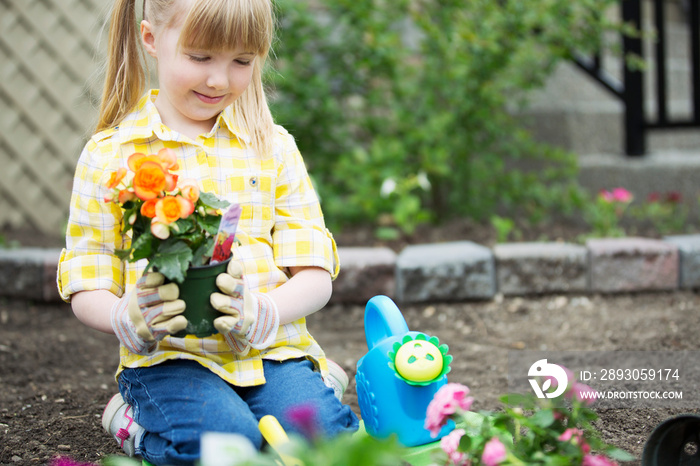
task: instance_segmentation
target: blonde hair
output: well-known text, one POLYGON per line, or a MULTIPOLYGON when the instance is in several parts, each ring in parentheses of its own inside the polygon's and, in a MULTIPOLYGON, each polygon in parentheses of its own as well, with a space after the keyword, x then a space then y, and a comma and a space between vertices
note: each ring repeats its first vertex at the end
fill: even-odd
MULTIPOLYGON (((215 51, 232 49, 240 45, 247 51, 256 53, 252 80, 244 92, 233 104, 233 124, 250 135, 252 146, 262 154, 269 153, 274 123, 268 106, 262 79, 263 70, 274 36, 274 19, 270 0, 194 0, 188 11, 175 7, 175 3, 182 0, 144 0, 144 16, 154 25, 168 27, 184 17, 179 43, 180 47, 215 51)), ((116 0, 110 21, 109 47, 104 88, 96 132, 118 125, 135 106, 146 89, 146 68, 135 11, 135 0, 116 0)))

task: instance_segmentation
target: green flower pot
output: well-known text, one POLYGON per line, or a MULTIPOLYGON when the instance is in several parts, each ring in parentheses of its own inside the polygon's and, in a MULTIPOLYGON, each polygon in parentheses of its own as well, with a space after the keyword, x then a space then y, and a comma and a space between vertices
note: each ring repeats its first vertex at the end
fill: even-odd
POLYGON ((193 335, 198 338, 206 337, 218 332, 213 325, 213 320, 222 314, 210 305, 210 295, 214 292, 220 292, 215 282, 218 275, 225 272, 230 260, 216 264, 189 268, 184 282, 179 285, 179 296, 186 304, 186 308, 183 314, 189 322, 184 330, 173 335, 177 337, 183 337, 187 335, 193 335))

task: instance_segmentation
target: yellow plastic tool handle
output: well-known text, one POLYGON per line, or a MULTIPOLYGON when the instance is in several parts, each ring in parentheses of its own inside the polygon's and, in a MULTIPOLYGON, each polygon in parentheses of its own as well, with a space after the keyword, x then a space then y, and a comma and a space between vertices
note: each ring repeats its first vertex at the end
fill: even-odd
POLYGON ((303 466, 303 463, 299 460, 283 453, 280 450, 281 447, 290 441, 285 431, 276 418, 271 415, 267 415, 259 420, 259 430, 267 442, 278 454, 284 466, 303 466))

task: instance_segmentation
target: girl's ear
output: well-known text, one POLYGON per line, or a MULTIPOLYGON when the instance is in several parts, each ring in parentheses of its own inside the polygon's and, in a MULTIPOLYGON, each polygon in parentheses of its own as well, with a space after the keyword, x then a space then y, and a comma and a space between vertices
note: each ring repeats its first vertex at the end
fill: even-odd
POLYGON ((155 42, 155 37, 153 33, 153 28, 150 22, 143 20, 140 25, 140 30, 142 43, 147 53, 153 57, 157 59, 157 52, 155 42))

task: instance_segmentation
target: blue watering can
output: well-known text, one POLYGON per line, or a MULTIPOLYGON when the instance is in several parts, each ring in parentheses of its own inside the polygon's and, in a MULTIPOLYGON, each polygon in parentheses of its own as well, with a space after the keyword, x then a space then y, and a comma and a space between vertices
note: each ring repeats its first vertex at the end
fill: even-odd
POLYGON ((440 345, 438 339, 419 332, 410 331, 401 312, 392 300, 385 296, 374 296, 366 305, 364 323, 368 352, 358 361, 356 377, 358 401, 366 431, 375 438, 385 438, 395 433, 402 446, 411 447, 432 443, 455 429, 452 421, 442 428, 437 437, 432 437, 424 427, 428 405, 437 391, 447 383, 447 374, 452 357, 447 354, 448 345, 440 345))

